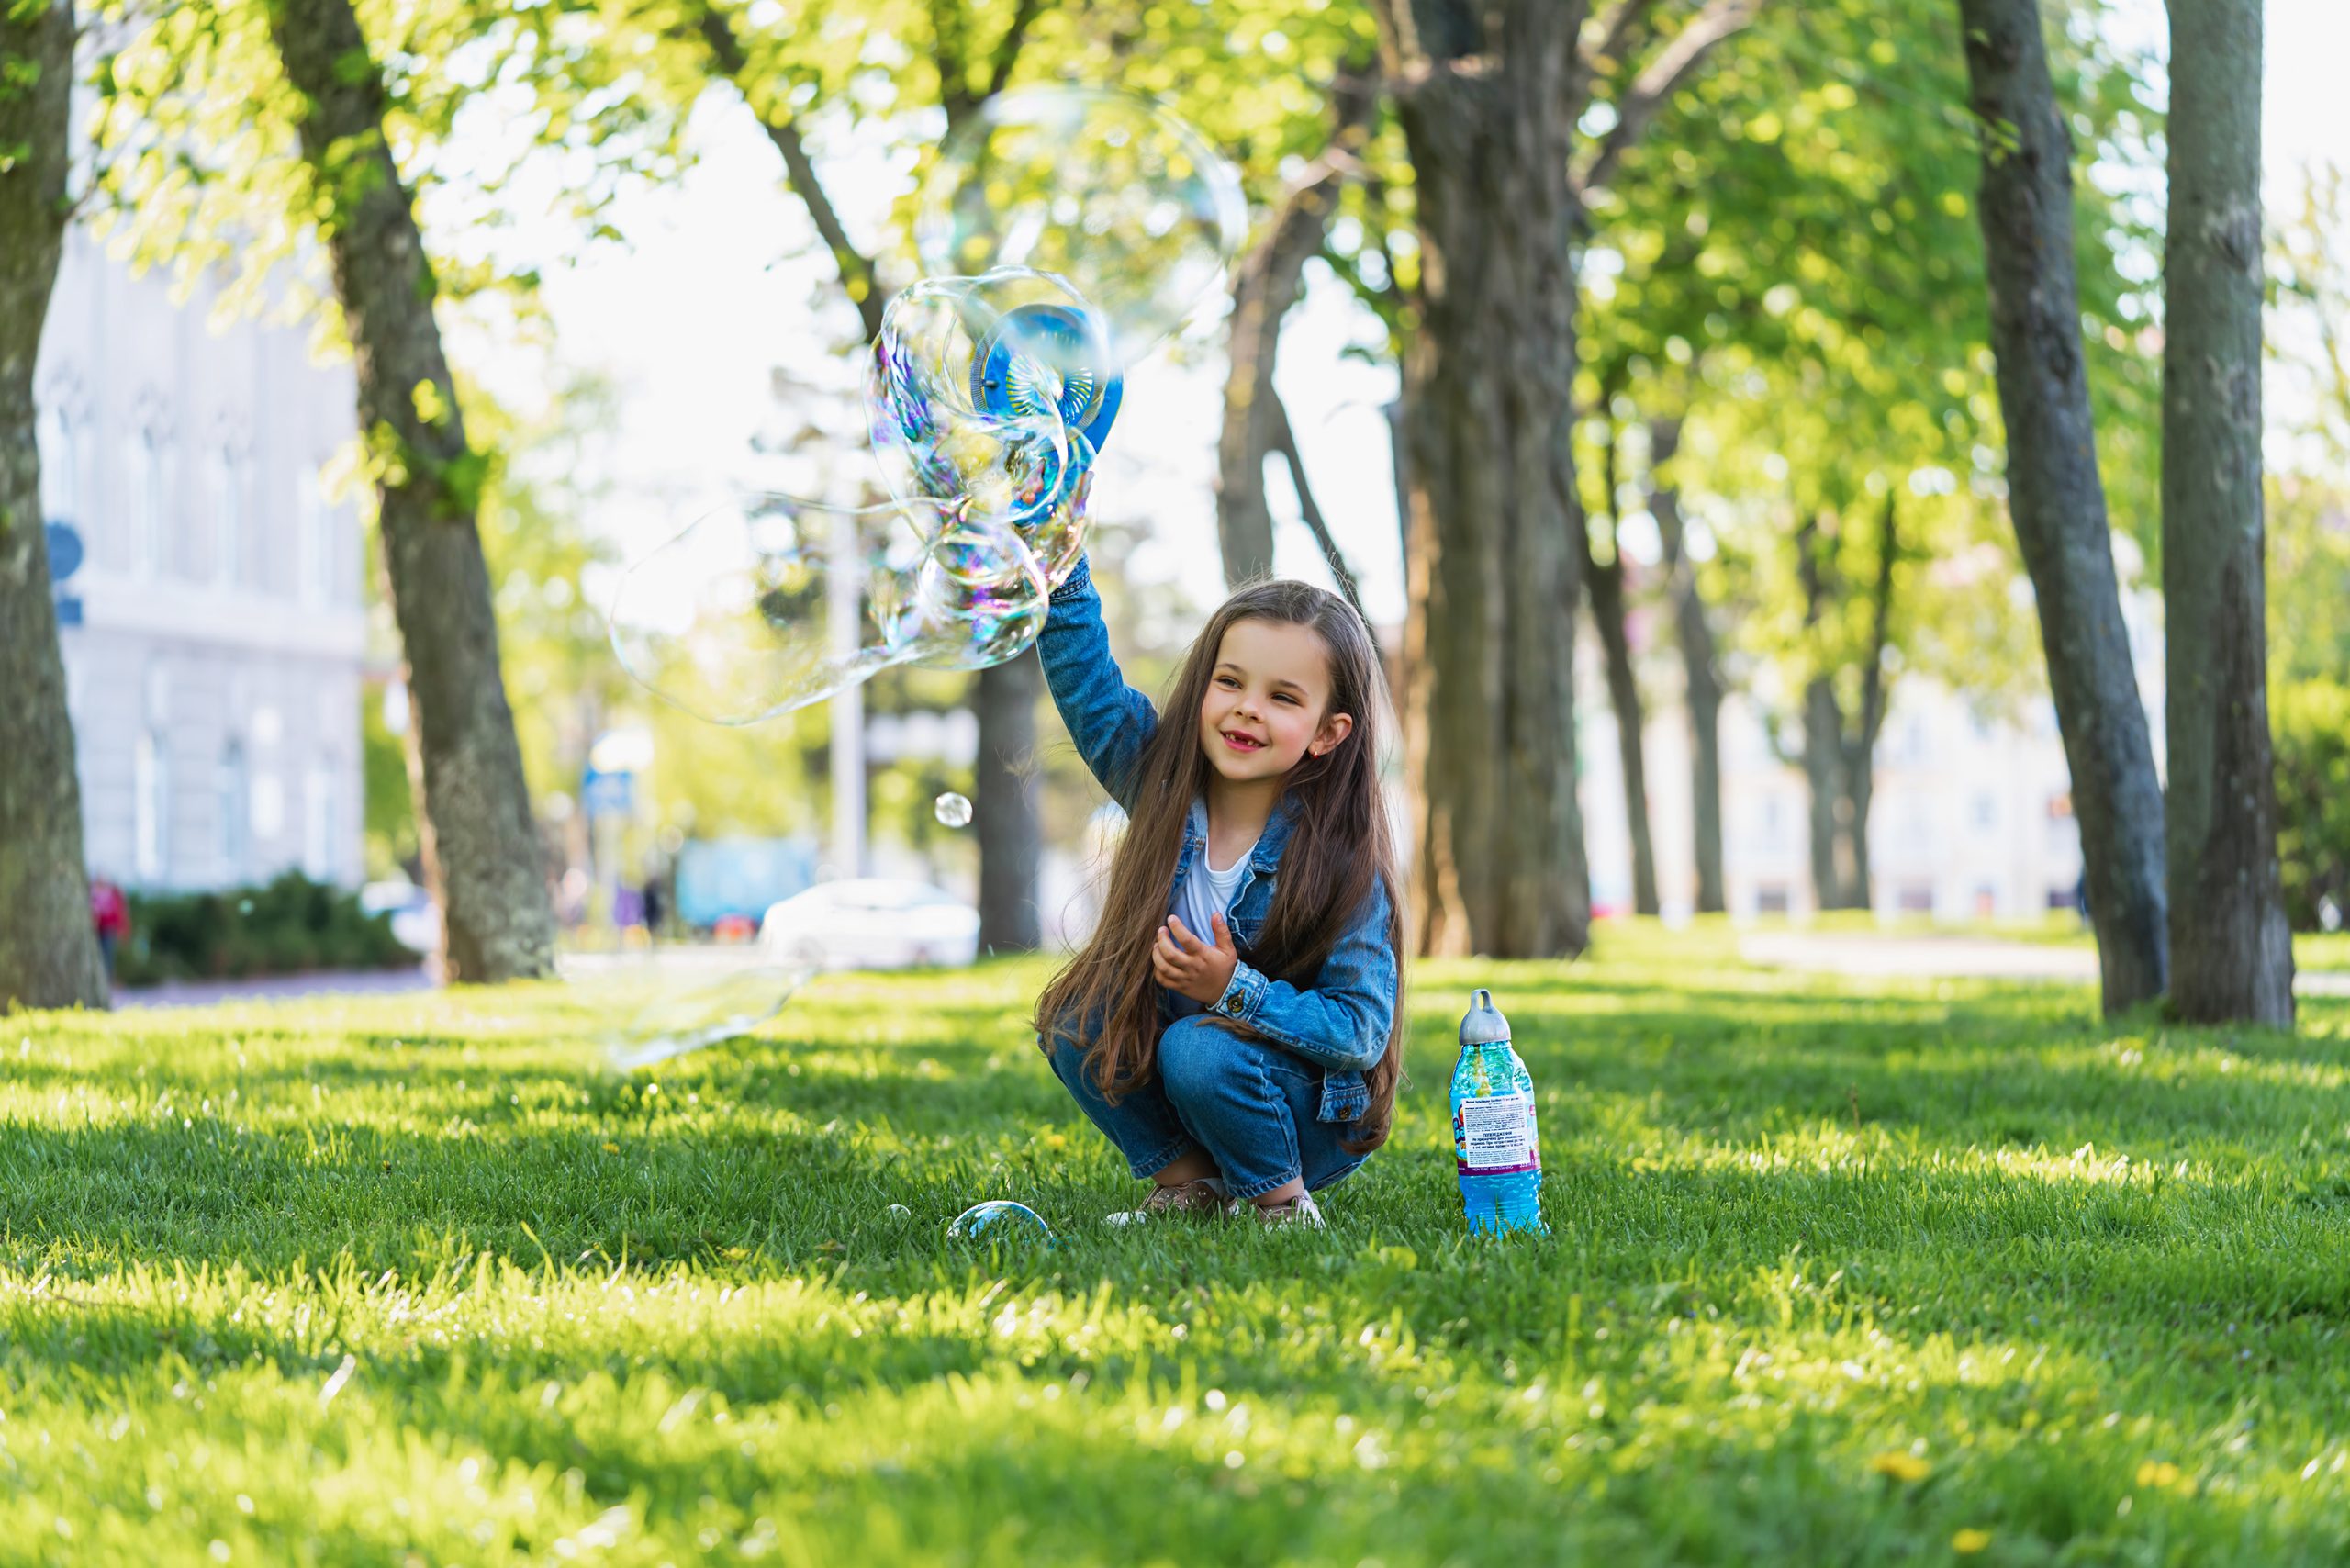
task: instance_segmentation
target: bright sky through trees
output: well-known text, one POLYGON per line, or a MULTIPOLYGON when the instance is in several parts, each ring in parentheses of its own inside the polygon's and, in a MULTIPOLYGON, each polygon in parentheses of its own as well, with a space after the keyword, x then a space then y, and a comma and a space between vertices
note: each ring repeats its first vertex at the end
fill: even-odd
MULTIPOLYGON (((575 268, 549 267, 545 294, 561 368, 604 374, 620 391, 618 429, 601 461, 621 495, 596 525, 618 532, 631 557, 695 516, 697 501, 760 474, 750 440, 818 415, 852 461, 861 462, 860 362, 844 351, 857 330, 797 200, 780 186, 774 151, 742 106, 714 94, 697 114, 693 135, 701 162, 672 188, 625 196, 612 221, 633 241, 630 252, 600 245, 575 268), (813 403, 787 416, 770 387, 777 367, 838 400, 829 412, 813 403)), ((1350 342, 1376 341, 1376 325, 1316 263, 1306 298, 1283 333, 1278 381, 1333 533, 1359 569, 1367 610, 1382 623, 1401 620, 1404 592, 1383 404, 1394 392, 1393 370, 1344 354, 1350 342)), ((1221 590, 1212 494, 1220 381, 1214 315, 1197 324, 1184 353, 1152 359, 1133 378, 1095 496, 1105 519, 1148 521, 1151 540, 1135 557, 1136 571, 1178 579, 1194 599, 1212 603, 1221 590)), ((2309 163, 2327 159, 2350 165, 2350 140, 2338 117, 2338 62, 2350 57, 2350 6, 2340 0, 2268 0, 2266 106, 2266 169, 2271 203, 2289 199, 2309 163)), ((906 180, 871 140, 850 144, 811 136, 851 230, 869 246, 881 238, 890 200, 906 180)), ((540 356, 461 334, 457 351, 505 395, 532 402, 546 367, 540 356)), ((1325 573, 1277 465, 1271 483, 1280 572, 1319 579, 1325 573)), ((2131 0, 2118 25, 2157 43, 2165 33, 2161 0, 2131 0)), ((457 215, 454 202, 427 207, 435 228, 457 215)), ((809 483, 804 467, 773 481, 794 487, 809 483)), ((560 244, 552 229, 524 241, 560 244)), ((2272 419, 2292 415, 2272 394, 2272 419)))

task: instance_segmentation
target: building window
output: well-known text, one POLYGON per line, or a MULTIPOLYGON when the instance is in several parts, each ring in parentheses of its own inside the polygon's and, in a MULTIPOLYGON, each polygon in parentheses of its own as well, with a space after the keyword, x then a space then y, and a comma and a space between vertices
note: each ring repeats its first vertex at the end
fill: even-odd
POLYGON ((75 427, 60 408, 47 410, 40 420, 39 441, 42 500, 44 518, 50 521, 76 521, 78 517, 78 491, 79 464, 75 427))
POLYGON ((129 504, 131 550, 134 569, 145 576, 161 576, 169 569, 167 504, 168 497, 168 451, 161 434, 151 429, 135 433, 128 442, 125 476, 129 504))
POLYGON ((304 869, 313 881, 331 881, 335 876, 334 848, 339 825, 335 820, 333 778, 324 765, 314 765, 306 776, 304 869))
POLYGON ((160 725, 151 725, 137 739, 134 755, 135 860, 139 880, 151 886, 165 883, 169 863, 169 823, 171 793, 167 741, 160 725))
POLYGON ((305 468, 297 477, 297 523, 299 531, 300 596, 304 603, 324 606, 336 603, 335 512, 322 493, 315 468, 305 468))
POLYGON ((246 878, 251 810, 248 769, 241 743, 232 739, 227 745, 220 758, 217 781, 218 841, 221 880, 228 885, 237 885, 246 878))
POLYGON ((245 525, 242 465, 234 450, 224 443, 212 449, 207 459, 207 481, 213 522, 213 573, 216 582, 233 586, 242 579, 245 525))
POLYGON ((1973 824, 1976 831, 1987 833, 1997 828, 1998 817, 1998 804, 1996 795, 1989 791, 1978 791, 1973 799, 1972 809, 1973 824))
POLYGON ((1930 881, 1912 881, 1900 884, 1897 896, 1898 912, 1907 914, 1931 914, 1934 908, 1934 887, 1930 881))
POLYGON ((1791 900, 1788 887, 1783 883, 1764 883, 1757 887, 1756 911, 1760 914, 1785 914, 1789 912, 1791 900))

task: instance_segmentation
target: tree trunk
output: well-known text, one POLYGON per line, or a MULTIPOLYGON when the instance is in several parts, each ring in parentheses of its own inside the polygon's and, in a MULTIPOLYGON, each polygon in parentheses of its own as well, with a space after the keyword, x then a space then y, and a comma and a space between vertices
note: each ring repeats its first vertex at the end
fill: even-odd
POLYGON ((271 0, 269 22, 299 106, 301 147, 321 204, 320 220, 357 365, 359 426, 383 463, 376 478, 380 536, 416 719, 409 732, 425 858, 444 913, 444 953, 448 980, 494 982, 552 972, 554 929, 514 724, 503 681, 494 609, 476 521, 483 459, 468 446, 433 311, 436 286, 410 201, 383 136, 386 94, 349 0, 271 0))
MULTIPOLYGON (((1825 911, 1854 908, 1853 843, 1847 825, 1852 801, 1848 778, 1844 716, 1832 677, 1823 660, 1822 670, 1807 681, 1805 690, 1802 757, 1809 806, 1809 863, 1816 908, 1825 911)), ((1809 519, 1798 529, 1796 540, 1798 578, 1805 599, 1804 630, 1817 643, 1826 615, 1830 587, 1822 553, 1828 546, 1818 519, 1809 519)))
POLYGON ((1881 517, 1877 574, 1872 591, 1872 631, 1862 675, 1862 696, 1856 733, 1845 738, 1843 761, 1845 837, 1851 875, 1847 908, 1873 908, 1874 879, 1872 871, 1869 821, 1873 802, 1874 750, 1882 731, 1887 705, 1886 668, 1900 542, 1897 495, 1888 494, 1881 517))
POLYGON ((1844 787, 1841 714, 1830 678, 1819 676, 1806 684, 1803 761, 1809 808, 1809 863, 1816 908, 1825 911, 1849 908, 1847 846, 1841 830, 1841 812, 1849 806, 1844 787))
MULTIPOLYGON (((978 769, 972 830, 979 859, 981 941, 1002 950, 1030 950, 1040 944, 1036 879, 1043 841, 1034 778, 1020 771, 1035 748, 1035 707, 1041 673, 1032 654, 978 673, 971 684, 971 704, 978 725, 978 769)), ((874 262, 852 243, 781 95, 760 92, 747 53, 724 16, 706 6, 692 10, 687 20, 709 50, 712 65, 750 104, 784 163, 786 183, 805 207, 831 255, 868 342, 878 337, 888 300, 874 262)), ((929 10, 950 135, 1002 91, 1009 79, 1040 6, 1033 0, 1021 0, 989 61, 984 86, 972 90, 970 17, 962 0, 943 0, 929 10)), ((1265 562, 1270 569, 1270 521, 1265 562)))
POLYGON ((2098 935, 2104 1009, 2114 1014, 2163 992, 2167 979, 2164 806, 2119 599, 2106 505, 2097 464, 2076 291, 2068 135, 2052 93, 2037 0, 1959 0, 1973 112, 1979 122, 1985 162, 1980 207, 1986 241, 1991 330, 2008 448, 2009 506, 2035 596, 2053 694, 2080 824, 2092 918, 2098 935))
POLYGON ((1592 551, 1588 522, 1581 522, 1572 530, 1582 551, 1581 566, 1604 655, 1611 707, 1617 728, 1632 862, 1635 913, 1652 917, 1660 913, 1650 812, 1645 781, 1644 714, 1628 641, 1623 559, 1616 538, 1614 438, 1611 431, 1606 466, 1608 476, 1610 559, 1603 566, 1592 551))
POLYGON ((1334 122, 1331 148, 1289 185, 1256 245, 1243 257, 1232 278, 1227 375, 1218 447, 1217 525, 1225 581, 1228 588, 1271 575, 1273 561, 1273 521, 1265 494, 1263 473, 1268 456, 1283 448, 1303 499, 1309 492, 1274 389, 1273 378, 1281 324, 1301 293, 1303 266, 1320 250, 1329 220, 1378 102, 1374 84, 1362 71, 1349 66, 1331 84, 1334 122))
POLYGON ((1422 317, 1404 358, 1410 599, 1405 648, 1407 764, 1418 814, 1412 937, 1422 953, 1539 957, 1578 954, 1588 945, 1589 886, 1576 782, 1572 673, 1579 564, 1570 437, 1576 354, 1574 280, 1569 261, 1576 200, 1568 170, 1573 124, 1568 69, 1584 6, 1577 0, 1506 0, 1478 9, 1456 0, 1418 0, 1415 39, 1435 63, 1396 82, 1398 114, 1413 162, 1422 262, 1422 317))
POLYGON ((40 492, 34 374, 67 218, 70 92, 74 25, 71 6, 40 4, 28 9, 0 6, 0 60, 23 75, 0 82, 0 150, 16 150, 14 163, 0 161, 0 1013, 11 1007, 105 1006, 107 988, 95 941, 85 868, 76 755, 51 593, 40 492))
POLYGON ((1217 529, 1227 588, 1270 576, 1273 563, 1273 521, 1265 493, 1264 468, 1274 444, 1273 375, 1281 323, 1301 292, 1303 266, 1318 251, 1343 178, 1335 164, 1325 161, 1288 192, 1259 242, 1244 258, 1233 275, 1227 376, 1218 447, 1217 529))
POLYGON ((2293 961, 2276 846, 2277 808, 2267 705, 2262 450, 2261 7, 2258 0, 2171 0, 2172 50, 2164 365, 2163 565, 2167 632, 2166 686, 2172 1002, 2189 1022, 2240 1021, 2288 1027, 2294 1019, 2293 961))
POLYGON ((994 951, 1031 951, 1041 945, 1037 868, 1043 850, 1035 762, 1035 711, 1042 686, 1041 666, 1034 650, 979 672, 974 686, 979 740, 976 764, 972 824, 980 847, 979 902, 980 943, 994 951))
POLYGON ((1658 521, 1684 671, 1687 719, 1691 734, 1693 822, 1697 913, 1726 913, 1719 749, 1719 713, 1724 693, 1714 641, 1694 568, 1685 553, 1685 524, 1679 510, 1677 487, 1654 483, 1654 475, 1677 452, 1681 421, 1662 420, 1651 422, 1651 489, 1648 508, 1658 521))

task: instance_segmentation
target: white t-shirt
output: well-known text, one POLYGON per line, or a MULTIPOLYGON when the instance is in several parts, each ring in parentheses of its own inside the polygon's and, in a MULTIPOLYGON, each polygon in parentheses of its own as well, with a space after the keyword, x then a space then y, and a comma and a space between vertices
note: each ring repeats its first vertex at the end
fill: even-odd
MULTIPOLYGON (((1246 871, 1255 847, 1253 841, 1225 869, 1217 870, 1209 866, 1211 857, 1204 845, 1178 890, 1174 913, 1192 935, 1201 942, 1213 946, 1215 937, 1213 914, 1229 913, 1232 900, 1246 871)), ((1175 1014, 1186 1016, 1206 1011, 1203 1005, 1189 998, 1170 992, 1175 1014)))

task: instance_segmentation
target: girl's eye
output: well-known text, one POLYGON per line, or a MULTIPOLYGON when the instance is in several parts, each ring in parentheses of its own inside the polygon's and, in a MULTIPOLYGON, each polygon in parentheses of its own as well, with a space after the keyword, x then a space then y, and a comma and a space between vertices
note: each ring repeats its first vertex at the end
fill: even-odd
POLYGON ((1230 689, 1237 689, 1239 684, 1236 678, 1225 676, 1216 677, 1216 685, 1230 689))
POLYGON ((1286 693, 1277 694, 1277 700, 1292 705, 1297 705, 1297 699, 1292 695, 1286 693))

